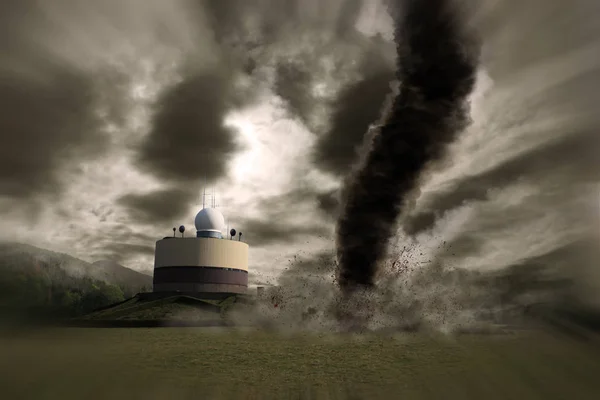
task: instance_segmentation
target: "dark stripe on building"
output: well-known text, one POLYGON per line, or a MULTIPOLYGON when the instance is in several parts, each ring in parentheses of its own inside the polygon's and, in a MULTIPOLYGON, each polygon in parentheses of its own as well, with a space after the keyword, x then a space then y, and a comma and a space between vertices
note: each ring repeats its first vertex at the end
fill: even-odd
POLYGON ((160 283, 168 283, 185 282, 192 283, 215 284, 242 285, 247 286, 248 282, 248 275, 247 271, 235 269, 212 267, 163 267, 154 269, 154 274, 153 281, 155 284, 160 283))

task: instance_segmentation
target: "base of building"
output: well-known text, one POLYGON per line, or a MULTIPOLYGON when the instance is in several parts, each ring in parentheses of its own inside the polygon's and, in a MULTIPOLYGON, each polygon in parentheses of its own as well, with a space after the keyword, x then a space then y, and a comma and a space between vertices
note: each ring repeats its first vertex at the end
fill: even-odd
POLYGON ((228 298, 234 296, 240 296, 244 297, 247 296, 245 292, 244 293, 224 292, 191 292, 169 291, 159 291, 155 292, 151 292, 139 293, 137 296, 142 300, 154 300, 176 296, 185 296, 195 298, 201 300, 216 300, 220 301, 228 298))

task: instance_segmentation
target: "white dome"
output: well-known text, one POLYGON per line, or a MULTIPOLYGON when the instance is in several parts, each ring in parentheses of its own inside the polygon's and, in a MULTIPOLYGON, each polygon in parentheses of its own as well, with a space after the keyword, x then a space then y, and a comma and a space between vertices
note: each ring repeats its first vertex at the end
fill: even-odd
POLYGON ((225 221, 223 216, 217 209, 211 208, 204 208, 196 215, 195 220, 195 226, 197 231, 212 231, 221 232, 225 225, 225 221))

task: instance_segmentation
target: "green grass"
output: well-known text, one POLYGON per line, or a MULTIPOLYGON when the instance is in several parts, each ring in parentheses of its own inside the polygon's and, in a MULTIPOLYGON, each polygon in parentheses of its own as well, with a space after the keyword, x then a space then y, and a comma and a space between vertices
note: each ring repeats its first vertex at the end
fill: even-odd
POLYGON ((395 336, 278 335, 262 332, 238 332, 220 329, 163 328, 153 329, 74 329, 5 332, 0 338, 0 386, 6 399, 125 398, 129 399, 188 398, 206 399, 235 398, 333 398, 372 399, 376 398, 441 399, 600 399, 600 341, 595 339, 585 342, 539 333, 491 336, 466 334, 455 339, 407 334, 395 336))

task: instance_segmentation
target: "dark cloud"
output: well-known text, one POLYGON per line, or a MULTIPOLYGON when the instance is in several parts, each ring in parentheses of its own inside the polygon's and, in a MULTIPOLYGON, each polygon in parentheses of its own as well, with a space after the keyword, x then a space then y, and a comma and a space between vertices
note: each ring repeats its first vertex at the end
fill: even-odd
POLYGON ((212 181, 221 177, 225 172, 228 161, 238 148, 233 130, 223 124, 227 113, 239 98, 231 81, 234 77, 215 72, 213 73, 201 73, 187 77, 164 92, 158 101, 152 123, 152 129, 141 145, 138 160, 141 167, 164 179, 186 182, 203 180, 212 181))
POLYGON ((230 1, 205 3, 218 42, 228 51, 229 55, 253 74, 253 79, 265 79, 257 71, 266 66, 274 66, 273 91, 284 100, 289 111, 296 116, 314 133, 321 133, 323 124, 315 115, 317 111, 332 108, 332 122, 328 131, 323 133, 315 151, 315 159, 318 166, 330 172, 343 175, 355 158, 355 147, 360 144, 370 124, 377 120, 391 81, 394 76, 394 67, 388 54, 393 54, 393 46, 380 37, 369 38, 356 30, 356 24, 364 3, 362 0, 339 0, 327 2, 294 0, 287 2, 264 0, 242 2, 235 0, 230 1), (334 87, 340 82, 347 82, 333 99, 329 96, 316 95, 313 90, 316 83, 334 87), (335 65, 333 73, 326 72, 328 63, 335 65))
MULTIPOLYGON (((526 315, 537 317, 552 317, 554 323, 567 322, 586 325, 592 321, 586 317, 593 317, 597 327, 598 319, 598 294, 597 285, 589 282, 597 282, 598 276, 596 267, 598 258, 597 244, 586 241, 575 241, 570 243, 565 243, 551 250, 537 256, 525 259, 505 269, 480 275, 479 284, 485 284, 488 300, 493 300, 492 307, 500 304, 506 309, 516 309, 524 311, 526 315)), ((487 306, 486 299, 482 298, 482 305, 487 306)))
POLYGON ((298 184, 288 191, 281 194, 257 199, 263 213, 273 219, 277 220, 282 219, 291 214, 301 206, 308 203, 315 206, 315 208, 325 211, 331 211, 333 205, 330 203, 334 202, 337 195, 335 191, 322 191, 318 188, 298 184))
POLYGON ((44 21, 39 11, 31 2, 2 2, 0 9, 0 104, 2 111, 0 115, 0 195, 24 199, 43 192, 60 193, 63 185, 60 175, 63 168, 79 159, 88 158, 95 154, 100 154, 105 143, 104 138, 99 132, 100 121, 95 112, 97 104, 97 87, 92 76, 43 47, 31 32, 44 32, 52 35, 52 30, 44 21))
POLYGON ((489 200, 497 191, 512 183, 525 182, 538 185, 545 181, 552 185, 572 186, 576 182, 594 182, 600 178, 600 162, 596 156, 597 146, 596 132, 586 132, 585 134, 569 135, 521 153, 487 171, 479 174, 466 177, 450 185, 448 189, 441 191, 422 209, 406 217, 402 222, 404 231, 412 236, 432 228, 437 220, 445 216, 447 212, 473 201, 482 201, 489 200))
POLYGON ((600 11, 600 4, 594 0, 575 0, 571 2, 548 2, 544 0, 524 0, 516 6, 507 2, 496 2, 482 13, 477 25, 486 43, 483 53, 483 58, 488 72, 495 81, 509 77, 516 72, 551 59, 558 54, 565 55, 577 48, 583 43, 597 40, 600 29, 596 21, 600 11), (514 46, 515 40, 519 40, 520 46, 514 46))
POLYGON ((341 37, 346 37, 350 35, 356 34, 356 29, 355 27, 358 21, 359 16, 364 4, 364 0, 346 0, 342 2, 339 15, 337 19, 336 28, 336 34, 341 37))
POLYGON ((312 132, 320 136, 315 152, 315 158, 319 167, 337 172, 339 162, 330 165, 322 157, 331 157, 352 158, 356 146, 360 143, 370 124, 376 122, 393 78, 393 64, 383 56, 386 49, 386 43, 378 39, 369 39, 356 32, 353 39, 338 37, 329 40, 324 44, 315 43, 311 50, 282 58, 276 62, 273 89, 275 94, 283 99, 289 112, 300 119, 312 132), (328 72, 327 63, 335 64, 335 72, 328 72), (333 93, 332 88, 343 82, 342 86, 333 93), (318 93, 317 87, 326 88, 322 93, 318 93), (347 47, 347 54, 338 48, 347 47))
POLYGON ((261 218, 251 218, 241 215, 232 217, 230 228, 234 228, 243 233, 243 239, 251 245, 260 247, 272 244, 287 244, 305 238, 315 237, 328 238, 332 235, 330 227, 322 223, 320 217, 312 213, 320 207, 320 196, 329 196, 329 192, 324 192, 310 185, 298 184, 288 191, 278 195, 269 196, 255 199, 258 206, 258 212, 261 218), (288 223, 290 218, 305 214, 307 218, 306 224, 295 221, 288 223))
POLYGON ((208 22, 215 35, 216 41, 223 45, 232 46, 237 50, 250 50, 272 44, 284 32, 295 28, 300 22, 301 15, 300 10, 301 4, 299 0, 280 1, 276 0, 230 0, 216 1, 206 0, 200 2, 208 17, 208 22))
POLYGON ((116 68, 109 68, 105 67, 98 73, 94 75, 94 80, 96 87, 108 89, 107 90, 99 91, 98 96, 99 110, 104 120, 114 125, 120 129, 126 129, 125 126, 132 108, 132 100, 128 92, 131 86, 133 79, 129 72, 116 68))
MULTIPOLYGON (((273 91, 285 101, 291 113, 298 117, 309 126, 313 111, 320 102, 312 96, 311 85, 316 79, 323 79, 323 56, 334 58, 326 50, 335 51, 335 44, 348 40, 368 49, 366 38, 356 33, 354 26, 362 5, 362 1, 309 2, 256 0, 250 1, 227 0, 222 2, 198 1, 191 10, 198 13, 198 21, 203 13, 218 45, 217 57, 224 70, 200 73, 185 71, 183 79, 160 95, 153 118, 151 131, 139 148, 138 165, 162 179, 188 183, 203 180, 214 181, 224 176, 228 160, 239 150, 234 132, 223 125, 223 120, 229 111, 247 104, 248 97, 237 88, 236 81, 243 78, 252 83, 252 91, 262 84, 270 83, 270 68, 274 67, 273 91), (309 50, 304 49, 307 43, 313 44, 309 50)), ((270 214, 281 216, 290 212, 279 203, 270 209, 270 214)), ((127 196, 128 203, 139 204, 142 198, 127 196)), ((175 215, 175 209, 181 209, 185 205, 179 204, 166 216, 175 215)), ((313 191, 308 195, 316 199, 317 193, 313 191)), ((144 199, 146 206, 150 200, 144 199)), ((272 200, 264 199, 267 204, 272 200)))
POLYGON ((40 81, 23 79, 13 75, 0 77, 0 106, 3 111, 0 117, 0 129, 3 137, 0 152, 0 195, 19 197, 27 197, 40 192, 60 190, 61 182, 59 178, 61 167, 71 160, 91 155, 93 146, 103 145, 103 138, 95 133, 98 123, 93 111, 92 84, 88 77, 75 71, 63 70, 51 71, 49 67, 42 73, 47 76, 40 81))
POLYGON ((242 239, 247 242, 250 246, 259 247, 275 244, 289 244, 306 237, 326 237, 330 235, 330 230, 321 226, 313 226, 293 224, 286 224, 283 222, 273 222, 268 218, 260 219, 251 219, 239 220, 237 224, 238 232, 243 232, 242 239))
POLYGON ((295 63, 291 61, 286 61, 278 64, 275 70, 274 93, 286 101, 289 110, 292 114, 296 115, 305 123, 309 118, 314 100, 310 94, 310 85, 313 81, 313 77, 310 71, 299 63, 295 63))
POLYGON ((216 41, 224 44, 231 40, 244 41, 253 39, 247 35, 244 38, 242 34, 246 28, 244 23, 252 11, 257 11, 257 1, 231 0, 216 1, 202 0, 197 2, 200 7, 200 10, 206 12, 209 25, 214 33, 216 41))
POLYGON ((283 32, 288 32, 302 26, 310 29, 331 31, 340 36, 353 33, 355 25, 363 5, 363 0, 334 0, 326 2, 319 0, 231 0, 213 1, 209 0, 199 2, 207 13, 210 26, 214 30, 217 40, 225 43, 234 41, 261 44, 267 39, 274 42, 283 32))
POLYGON ((320 218, 311 213, 306 215, 314 220, 302 225, 295 223, 287 223, 290 217, 313 207, 315 211, 330 206, 326 203, 333 201, 328 198, 335 197, 335 192, 323 192, 313 187, 300 185, 282 194, 257 199, 261 219, 247 218, 243 216, 233 219, 234 223, 231 227, 243 232, 243 237, 251 246, 263 246, 271 244, 279 244, 292 243, 303 238, 315 237, 328 238, 332 235, 331 229, 325 225, 321 224, 320 218))
POLYGON ((128 194, 121 197, 117 200, 118 204, 126 208, 129 215, 135 222, 146 224, 175 224, 174 226, 181 223, 181 218, 185 215, 188 210, 188 206, 197 194, 195 191, 174 187, 141 194, 128 194))

